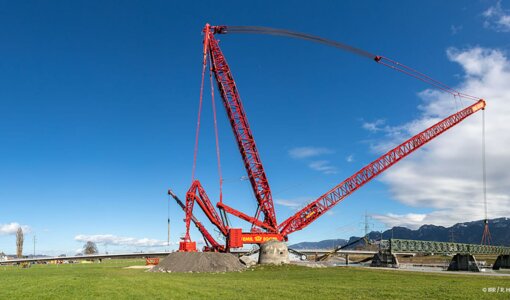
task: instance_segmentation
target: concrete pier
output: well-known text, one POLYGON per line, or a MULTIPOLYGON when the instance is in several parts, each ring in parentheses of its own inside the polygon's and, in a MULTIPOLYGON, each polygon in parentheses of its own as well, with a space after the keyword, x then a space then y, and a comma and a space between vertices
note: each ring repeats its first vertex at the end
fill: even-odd
POLYGON ((480 272, 480 270, 477 264, 476 260, 474 256, 470 254, 463 254, 457 253, 452 259, 447 270, 450 271, 465 271, 480 272))
POLYGON ((493 266, 494 271, 495 270, 504 269, 510 269, 510 255, 505 255, 501 254, 503 255, 499 255, 496 261, 493 266))
POLYGON ((373 258, 370 266, 373 267, 381 267, 398 268, 399 266, 398 260, 396 256, 392 253, 388 252, 384 252, 380 251, 380 252, 376 253, 373 258))

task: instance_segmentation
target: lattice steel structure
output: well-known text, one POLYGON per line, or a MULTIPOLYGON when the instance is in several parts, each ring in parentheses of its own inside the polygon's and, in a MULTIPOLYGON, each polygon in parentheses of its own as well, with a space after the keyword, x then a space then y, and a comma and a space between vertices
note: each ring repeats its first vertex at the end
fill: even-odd
POLYGON ((426 241, 395 239, 391 239, 388 241, 390 253, 403 253, 407 252, 412 253, 423 253, 446 254, 454 254, 458 253, 465 254, 487 254, 502 255, 500 254, 509 255, 510 253, 510 247, 481 245, 477 244, 469 244, 445 242, 426 241))

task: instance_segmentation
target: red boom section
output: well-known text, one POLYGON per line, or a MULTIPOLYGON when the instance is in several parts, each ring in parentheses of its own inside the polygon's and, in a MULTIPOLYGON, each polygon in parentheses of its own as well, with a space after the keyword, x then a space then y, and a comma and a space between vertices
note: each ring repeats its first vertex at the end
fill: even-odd
POLYGON ((329 191, 313 202, 309 204, 293 216, 281 223, 279 227, 281 235, 286 236, 291 233, 302 229, 314 221, 327 211, 365 184, 417 149, 459 123, 472 114, 485 107, 485 100, 479 100, 478 102, 448 117, 418 134, 386 153, 329 191))
MULTIPOLYGON (((225 251, 225 247, 217 242, 212 236, 205 228, 201 222, 199 222, 197 218, 192 214, 191 214, 190 218, 204 238, 204 242, 205 241, 207 246, 205 250, 209 250, 223 252, 225 251)), ((186 207, 184 203, 174 194, 172 190, 168 190, 168 194, 173 197, 177 204, 181 207, 183 211, 186 211, 186 207)))
POLYGON ((264 223, 274 229, 265 229, 273 233, 277 229, 277 224, 271 192, 265 172, 257 150, 256 144, 249 126, 248 120, 243 108, 242 102, 230 69, 214 35, 215 27, 211 28, 206 24, 204 43, 208 43, 209 47, 209 51, 212 59, 212 66, 220 93, 240 151, 253 190, 258 203, 259 209, 264 215, 264 223))
POLYGON ((190 239, 189 236, 189 230, 192 213, 193 209, 193 205, 195 202, 199 204, 200 207, 212 224, 216 226, 225 237, 227 235, 227 231, 215 209, 204 190, 199 181, 195 180, 186 195, 186 205, 185 209, 186 213, 186 232, 185 241, 190 239))
POLYGON ((220 202, 216 204, 218 208, 222 209, 228 213, 233 215, 250 223, 261 228, 267 229, 267 230, 271 232, 276 232, 275 228, 270 227, 269 225, 253 217, 251 217, 233 208, 228 206, 221 202, 220 202))

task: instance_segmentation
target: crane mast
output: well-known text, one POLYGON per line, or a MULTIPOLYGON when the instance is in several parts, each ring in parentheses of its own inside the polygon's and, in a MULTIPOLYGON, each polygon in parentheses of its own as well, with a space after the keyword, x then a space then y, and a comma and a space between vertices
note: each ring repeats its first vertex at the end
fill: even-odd
MULTIPOLYGON (((264 214, 264 222, 268 231, 276 232, 277 223, 271 191, 264 168, 262 163, 242 104, 241 99, 229 66, 214 36, 217 30, 221 30, 221 27, 210 26, 208 23, 204 30, 204 42, 208 47, 209 52, 212 62, 212 68, 232 129, 246 169, 251 186, 257 200, 259 208, 258 210, 264 214)), ((233 208, 227 209, 228 212, 234 212, 233 208)), ((254 216, 257 221, 259 216, 254 216)), ((223 208, 227 207, 223 204, 223 208)))

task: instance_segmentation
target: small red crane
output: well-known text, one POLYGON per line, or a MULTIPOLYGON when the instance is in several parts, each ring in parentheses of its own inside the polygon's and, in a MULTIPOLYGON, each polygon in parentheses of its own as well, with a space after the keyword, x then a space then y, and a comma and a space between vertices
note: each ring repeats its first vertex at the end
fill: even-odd
POLYGON ((192 184, 186 195, 185 205, 170 189, 168 192, 185 212, 186 233, 179 247, 179 251, 197 251, 195 242, 191 240, 189 230, 192 221, 203 236, 206 243, 204 250, 222 252, 241 247, 245 244, 259 244, 275 239, 280 241, 287 240, 288 235, 304 228, 351 194, 402 159, 480 110, 484 109, 486 104, 484 100, 459 92, 428 76, 388 58, 374 55, 366 51, 311 35, 270 28, 243 26, 211 26, 207 23, 204 29, 202 86, 200 96, 199 120, 197 124, 197 138, 196 142, 192 184), (378 63, 399 71, 428 83, 452 95, 476 101, 475 103, 451 115, 412 137, 375 160, 281 223, 277 222, 271 191, 239 93, 231 71, 215 37, 215 34, 224 34, 229 32, 258 33, 290 36, 327 44, 372 59, 378 63), (208 64, 213 74, 245 167, 258 206, 255 216, 250 216, 223 203, 220 191, 220 200, 216 205, 220 212, 218 213, 207 195, 199 180, 194 179, 194 173, 200 121, 200 110, 202 103, 204 76, 208 64), (227 240, 225 245, 218 243, 199 221, 193 215, 193 208, 196 201, 209 220, 227 240), (251 230, 245 233, 239 228, 231 228, 226 221, 226 212, 251 223, 251 230))

